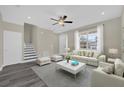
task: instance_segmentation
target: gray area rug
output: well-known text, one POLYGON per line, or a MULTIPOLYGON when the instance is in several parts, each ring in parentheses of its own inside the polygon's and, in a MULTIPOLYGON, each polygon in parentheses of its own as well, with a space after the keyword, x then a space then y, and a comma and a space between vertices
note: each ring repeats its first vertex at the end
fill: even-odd
POLYGON ((88 65, 85 72, 83 71, 81 71, 78 75, 77 73, 77 78, 75 79, 73 74, 72 76, 72 74, 60 69, 57 69, 56 71, 55 63, 51 63, 51 64, 46 65, 39 67, 41 66, 36 66, 32 67, 32 68, 37 75, 45 82, 48 87, 89 87, 91 86, 90 82, 91 84, 90 80, 91 81, 92 70, 96 68, 95 67, 89 66, 88 65))

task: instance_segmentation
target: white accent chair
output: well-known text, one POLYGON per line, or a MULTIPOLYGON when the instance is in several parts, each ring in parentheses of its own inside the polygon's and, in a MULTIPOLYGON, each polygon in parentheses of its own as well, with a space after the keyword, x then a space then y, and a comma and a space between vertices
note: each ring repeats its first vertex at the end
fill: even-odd
POLYGON ((98 68, 93 70, 91 80, 91 86, 94 87, 124 87, 124 78, 120 76, 118 76, 114 74, 109 74, 105 73, 102 69, 102 67, 111 66, 113 66, 113 70, 114 68, 114 64, 104 62, 100 62, 99 65, 99 67, 98 68))
POLYGON ((62 61, 63 59, 63 57, 59 55, 55 55, 51 57, 51 60, 57 62, 58 61, 62 61))

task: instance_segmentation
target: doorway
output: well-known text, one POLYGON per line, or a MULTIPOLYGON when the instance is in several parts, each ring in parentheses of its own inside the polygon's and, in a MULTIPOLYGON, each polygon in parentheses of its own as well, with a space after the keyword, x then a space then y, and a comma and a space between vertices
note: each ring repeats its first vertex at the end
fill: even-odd
POLYGON ((4 42, 3 46, 4 44, 3 49, 4 56, 3 54, 4 58, 3 56, 4 60, 3 58, 4 62, 3 60, 4 63, 4 66, 8 65, 15 64, 22 62, 22 33, 18 32, 10 31, 4 31, 3 35, 4 33, 3 37, 4 36, 3 40, 4 38, 3 42, 4 40, 3 44, 4 42))

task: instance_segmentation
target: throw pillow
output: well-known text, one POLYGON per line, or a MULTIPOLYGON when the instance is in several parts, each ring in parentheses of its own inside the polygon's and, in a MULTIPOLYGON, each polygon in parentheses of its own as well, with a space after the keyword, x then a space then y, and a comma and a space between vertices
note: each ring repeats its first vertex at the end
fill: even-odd
POLYGON ((92 56, 90 57, 93 57, 94 53, 95 52, 92 52, 92 56))
POLYGON ((78 50, 78 55, 81 56, 81 52, 79 51, 78 50))
POLYGON ((115 70, 114 74, 119 76, 123 77, 124 69, 124 64, 120 59, 116 59, 115 62, 115 70))
POLYGON ((111 66, 107 66, 107 67, 102 68, 102 72, 103 71, 108 74, 113 74, 113 68, 111 66))
POLYGON ((90 51, 88 56, 91 57, 93 56, 93 52, 91 50, 91 53, 90 51))
POLYGON ((90 56, 89 55, 89 51, 86 51, 85 54, 86 57, 90 56))
POLYGON ((98 58, 100 54, 96 52, 94 52, 93 56, 94 58, 98 58))
POLYGON ((83 51, 83 55, 84 57, 86 53, 85 52, 87 51, 83 51))
POLYGON ((84 55, 83 51, 80 51, 81 55, 80 53, 80 56, 84 56, 84 55))

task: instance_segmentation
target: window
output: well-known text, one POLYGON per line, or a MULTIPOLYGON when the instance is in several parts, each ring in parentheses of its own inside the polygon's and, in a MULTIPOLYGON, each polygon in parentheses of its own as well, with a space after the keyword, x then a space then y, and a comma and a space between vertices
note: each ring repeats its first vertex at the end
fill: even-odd
POLYGON ((81 49, 85 49, 96 50, 97 48, 97 31, 94 31, 86 33, 81 33, 80 36, 80 47, 81 49))
POLYGON ((83 34, 81 35, 80 36, 80 48, 87 48, 87 35, 83 34))

